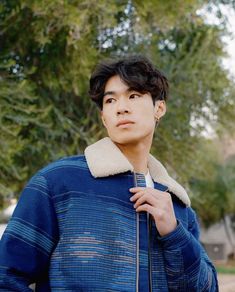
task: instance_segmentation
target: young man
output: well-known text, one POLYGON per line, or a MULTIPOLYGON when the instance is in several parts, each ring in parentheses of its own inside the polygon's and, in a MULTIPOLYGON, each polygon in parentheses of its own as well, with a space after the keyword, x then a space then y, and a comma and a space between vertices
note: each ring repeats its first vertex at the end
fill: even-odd
POLYGON ((190 207, 190 201, 184 188, 171 178, 161 163, 149 154, 156 125, 166 112, 165 100, 168 94, 168 81, 146 58, 137 56, 99 65, 90 80, 90 95, 100 108, 102 120, 109 136, 86 148, 84 156, 74 156, 54 162, 37 173, 26 186, 0 243, 0 291, 32 291, 27 287, 32 283, 36 283, 36 291, 161 291, 218 291, 215 269, 198 241, 199 229, 195 213, 190 207))

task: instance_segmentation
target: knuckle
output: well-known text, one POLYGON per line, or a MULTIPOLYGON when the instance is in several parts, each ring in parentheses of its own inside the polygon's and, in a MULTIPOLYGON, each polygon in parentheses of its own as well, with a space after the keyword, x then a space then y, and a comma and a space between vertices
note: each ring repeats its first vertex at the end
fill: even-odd
POLYGON ((142 192, 140 192, 137 194, 138 196, 139 199, 142 195, 142 192))
POLYGON ((163 221, 164 217, 164 214, 165 212, 161 210, 160 209, 157 213, 157 215, 156 215, 159 221, 163 221))
POLYGON ((143 196, 144 200, 145 199, 148 197, 148 193, 145 193, 143 196))
POLYGON ((148 204, 144 204, 143 207, 147 212, 149 209, 149 205, 148 204))
POLYGON ((167 192, 165 192, 165 197, 169 200, 171 200, 171 195, 167 192))
POLYGON ((153 197, 159 197, 160 194, 161 196, 161 192, 159 190, 155 189, 151 189, 150 192, 153 197))

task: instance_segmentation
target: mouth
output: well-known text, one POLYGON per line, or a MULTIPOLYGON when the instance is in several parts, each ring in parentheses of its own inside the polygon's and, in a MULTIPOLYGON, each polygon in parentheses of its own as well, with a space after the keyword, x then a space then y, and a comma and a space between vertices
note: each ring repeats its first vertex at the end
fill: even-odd
POLYGON ((121 120, 123 121, 119 121, 116 126, 118 127, 122 126, 126 126, 132 124, 134 124, 134 122, 129 120, 121 120))

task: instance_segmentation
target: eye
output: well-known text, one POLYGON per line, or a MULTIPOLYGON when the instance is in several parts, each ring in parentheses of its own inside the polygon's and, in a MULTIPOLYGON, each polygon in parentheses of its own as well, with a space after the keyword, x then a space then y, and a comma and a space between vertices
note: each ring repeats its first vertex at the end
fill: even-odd
POLYGON ((132 99, 138 98, 141 97, 141 94, 134 93, 130 95, 129 98, 132 99))
POLYGON ((113 98, 108 98, 105 100, 105 104, 109 104, 114 102, 116 100, 113 98))

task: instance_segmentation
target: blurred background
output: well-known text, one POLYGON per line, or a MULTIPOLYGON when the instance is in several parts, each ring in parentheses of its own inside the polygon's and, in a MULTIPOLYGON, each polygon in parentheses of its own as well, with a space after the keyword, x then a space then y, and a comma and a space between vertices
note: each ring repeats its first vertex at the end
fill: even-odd
POLYGON ((219 272, 232 274, 235 282, 235 113, 235 0, 188 0, 184 1, 174 0, 127 0, 112 1, 76 0, 1 0, 0 5, 0 208, 0 236, 13 210, 22 189, 30 177, 39 169, 52 161, 65 156, 82 153, 85 147, 106 135, 99 118, 99 113, 88 97, 88 84, 90 75, 96 63, 105 58, 113 58, 136 53, 144 54, 152 60, 156 66, 166 74, 170 82, 170 95, 167 105, 167 113, 156 132, 153 143, 152 152, 168 169, 170 174, 186 187, 199 217, 202 230, 201 241, 216 265, 219 272))

